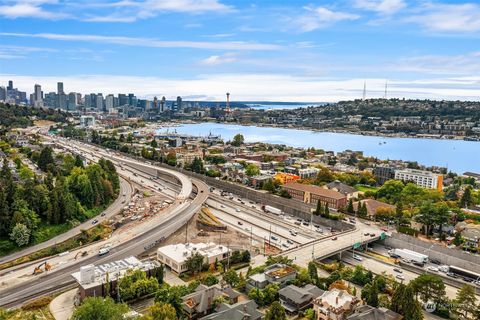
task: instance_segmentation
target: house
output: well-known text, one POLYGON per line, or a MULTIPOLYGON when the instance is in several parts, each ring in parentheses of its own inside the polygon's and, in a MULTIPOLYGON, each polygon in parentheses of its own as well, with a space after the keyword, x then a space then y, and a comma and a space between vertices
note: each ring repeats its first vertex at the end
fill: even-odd
POLYGON ((338 209, 347 205, 347 197, 343 194, 337 191, 322 188, 318 186, 312 185, 303 184, 292 182, 284 185, 284 189, 289 193, 292 198, 302 201, 309 204, 316 204, 319 200, 323 205, 327 205, 331 208, 338 209))
POLYGON ((189 319, 196 319, 209 313, 214 310, 217 299, 222 298, 231 303, 237 303, 240 293, 228 286, 225 286, 218 284, 211 286, 199 285, 194 292, 183 297, 183 311, 189 319))
POLYGON ((274 177, 274 179, 278 181, 281 184, 285 184, 291 182, 293 182, 300 179, 300 176, 294 174, 281 172, 277 172, 274 177))
POLYGON ((310 307, 314 298, 322 295, 325 292, 316 286, 311 284, 309 284, 303 287, 299 287, 294 285, 290 285, 283 288, 279 291, 279 298, 280 302, 287 312, 291 314, 294 314, 307 308, 310 307))
POLYGON ((346 196, 348 201, 351 198, 358 198, 359 192, 358 190, 337 180, 335 180, 325 185, 324 188, 331 190, 333 190, 341 193, 346 196))
POLYGON ((346 320, 347 318, 353 311, 360 301, 355 297, 347 293, 346 291, 337 289, 336 288, 329 291, 325 291, 322 295, 317 298, 313 300, 313 308, 317 316, 317 320, 346 320))
POLYGON ((479 248, 480 246, 480 225, 478 225, 470 223, 460 222, 455 227, 456 231, 461 233, 462 237, 464 240, 464 245, 467 247, 479 248))
POLYGON ((266 286, 271 283, 277 283, 281 287, 285 286, 287 282, 296 278, 297 271, 293 267, 281 264, 274 264, 264 269, 266 270, 262 273, 250 275, 247 281, 246 287, 248 291, 253 288, 263 289, 266 286))
POLYGON ((347 317, 347 320, 402 320, 403 316, 393 311, 386 308, 377 308, 367 305, 362 305, 355 309, 354 313, 347 317))
POLYGON ((364 203, 367 209, 367 216, 372 217, 374 217, 377 213, 380 208, 381 208, 385 210, 390 210, 395 211, 396 207, 393 205, 386 203, 373 199, 366 199, 353 203, 354 210, 358 212, 359 204, 363 205, 364 203))
POLYGON ((252 300, 245 300, 231 305, 224 303, 220 304, 216 309, 216 312, 201 318, 201 320, 222 320, 226 319, 231 320, 246 320, 244 319, 253 320, 259 320, 263 318, 264 314, 258 310, 258 305, 252 300))

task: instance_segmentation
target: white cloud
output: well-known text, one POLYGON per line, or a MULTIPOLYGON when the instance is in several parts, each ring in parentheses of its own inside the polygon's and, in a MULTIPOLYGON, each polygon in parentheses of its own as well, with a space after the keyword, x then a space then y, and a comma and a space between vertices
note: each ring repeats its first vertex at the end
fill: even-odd
POLYGON ((32 38, 37 38, 62 41, 75 41, 117 44, 131 46, 136 46, 162 48, 185 48, 206 49, 229 50, 276 50, 282 48, 278 45, 274 44, 268 44, 252 42, 236 41, 220 41, 216 42, 196 41, 166 41, 150 38, 114 36, 93 35, 71 34, 39 33, 35 34, 21 33, 10 33, 2 32, 0 36, 6 36, 32 38))
POLYGON ((7 2, 0 6, 0 16, 11 19, 24 18, 33 18, 48 19, 53 20, 65 18, 67 15, 63 13, 48 11, 42 8, 41 5, 46 4, 53 4, 57 1, 40 0, 36 0, 30 1, 25 0, 23 1, 7 2))
POLYGON ((124 1, 86 4, 87 7, 105 8, 121 10, 119 13, 100 15, 91 15, 86 17, 83 21, 100 22, 133 22, 139 19, 145 19, 154 17, 163 12, 172 12, 193 14, 212 13, 225 13, 234 11, 233 6, 226 5, 216 0, 156 0, 134 1, 123 0, 124 1))
MULTIPOLYGON (((41 83, 45 91, 55 90, 57 81, 63 81, 67 91, 87 93, 92 92, 114 93, 121 92, 133 92, 140 97, 150 97, 155 94, 163 94, 170 97, 183 96, 205 96, 223 101, 225 92, 230 92, 232 100, 257 101, 261 100, 280 101, 334 101, 359 98, 362 94, 364 79, 338 79, 307 77, 296 77, 287 75, 269 74, 225 74, 221 75, 206 75, 196 78, 186 79, 107 75, 49 76, 33 76, 0 75, 0 83, 13 80, 16 87, 31 93, 33 83, 41 83), (163 88, 160 93, 158 88, 163 88)), ((480 96, 480 77, 476 77, 435 79, 389 80, 389 97, 408 98, 417 98, 478 100, 480 96)), ((383 97, 385 79, 367 79, 367 97, 383 97)))
POLYGON ((333 11, 327 8, 323 7, 304 7, 308 12, 302 15, 293 18, 291 21, 299 27, 301 32, 307 32, 315 30, 321 28, 326 27, 340 21, 351 20, 355 20, 360 18, 360 16, 355 14, 345 12, 337 11, 333 11))
POLYGON ((426 4, 421 8, 421 12, 413 15, 405 20, 408 22, 413 22, 419 24, 429 31, 438 32, 451 32, 472 33, 480 31, 480 5, 477 3, 447 4, 433 3, 431 2, 426 4))
POLYGON ((391 15, 397 12, 406 7, 406 4, 404 0, 355 0, 354 5, 355 7, 366 10, 373 11, 383 15, 391 15))
POLYGON ((203 59, 200 63, 204 65, 213 66, 211 65, 216 65, 233 62, 237 61, 237 55, 234 53, 227 53, 223 55, 212 55, 207 58, 203 59))

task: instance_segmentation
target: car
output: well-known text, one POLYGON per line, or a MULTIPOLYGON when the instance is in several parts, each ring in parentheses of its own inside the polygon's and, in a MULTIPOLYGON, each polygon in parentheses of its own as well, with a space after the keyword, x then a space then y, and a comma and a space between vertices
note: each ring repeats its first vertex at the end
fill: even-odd
POLYGON ((334 236, 336 237, 331 238, 332 241, 334 241, 338 239, 338 237, 334 236))
POLYGON ((205 190, 200 190, 200 193, 203 193, 204 191, 205 190))
POLYGON ((237 221, 238 226, 239 225, 243 225, 243 222, 239 221, 237 221))
POLYGON ((255 205, 252 205, 251 208, 255 209, 256 208, 255 205))
POLYGON ((405 280, 405 276, 401 275, 403 274, 400 274, 396 275, 396 278, 403 280, 405 280))
POLYGON ((102 212, 101 215, 103 217, 107 214, 104 212, 102 212))
POLYGON ((275 236, 273 234, 270 238, 275 241, 276 241, 279 239, 275 236))
POLYGON ((308 221, 304 221, 301 223, 305 226, 309 226, 309 222, 308 221))
POLYGON ((427 270, 434 272, 438 272, 440 270, 437 268, 432 266, 428 266, 430 267, 427 267, 427 270))
POLYGON ((297 234, 297 232, 293 230, 291 230, 289 231, 292 236, 296 236, 297 234))
POLYGON ((297 221, 294 222, 295 225, 299 225, 300 227, 301 223, 302 222, 297 221))
POLYGON ((458 277, 455 273, 451 272, 447 272, 446 275, 453 278, 457 278, 458 277))
POLYGON ((293 245, 295 243, 290 239, 288 239, 287 242, 288 243, 293 245))
POLYGON ((363 261, 363 258, 355 254, 353 255, 353 259, 354 259, 358 261, 363 261))
POLYGON ((225 208, 225 207, 222 203, 221 208, 225 208))
POLYGON ((92 224, 94 224, 98 223, 98 220, 96 219, 95 218, 92 222, 92 224))
POLYGON ((236 208, 236 212, 240 212, 241 210, 238 208, 236 208))
POLYGON ((371 234, 367 232, 363 234, 365 235, 363 236, 369 236, 371 234))
POLYGON ((399 268, 394 268, 393 271, 399 273, 403 273, 403 271, 399 268))
POLYGON ((440 261, 435 259, 431 259, 430 262, 433 264, 439 265, 442 263, 440 261))
POLYGON ((283 243, 282 246, 286 248, 289 248, 289 245, 287 243, 283 243))
POLYGON ((318 233, 323 233, 323 230, 321 228, 317 228, 314 230, 318 233))
POLYGON ((377 235, 374 233, 370 233, 370 237, 375 237, 377 235))

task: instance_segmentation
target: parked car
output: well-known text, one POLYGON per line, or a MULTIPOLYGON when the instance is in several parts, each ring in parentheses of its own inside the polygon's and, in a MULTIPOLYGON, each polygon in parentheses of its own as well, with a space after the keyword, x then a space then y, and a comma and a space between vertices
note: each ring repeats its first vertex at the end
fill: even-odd
POLYGON ((393 271, 399 273, 403 273, 403 271, 402 270, 398 268, 394 268, 393 271))
POLYGON ((294 243, 292 240, 288 239, 287 242, 288 243, 293 245, 294 243))
POLYGON ((239 221, 237 221, 238 226, 239 225, 243 225, 243 222, 239 221))

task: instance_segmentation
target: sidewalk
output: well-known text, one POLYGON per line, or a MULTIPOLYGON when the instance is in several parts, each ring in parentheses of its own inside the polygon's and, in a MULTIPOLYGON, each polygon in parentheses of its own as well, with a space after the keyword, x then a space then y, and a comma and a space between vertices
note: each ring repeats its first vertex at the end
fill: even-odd
POLYGON ((73 313, 74 309, 74 298, 77 292, 77 288, 68 291, 61 294, 51 301, 49 308, 52 315, 56 320, 66 320, 70 319, 73 313))

